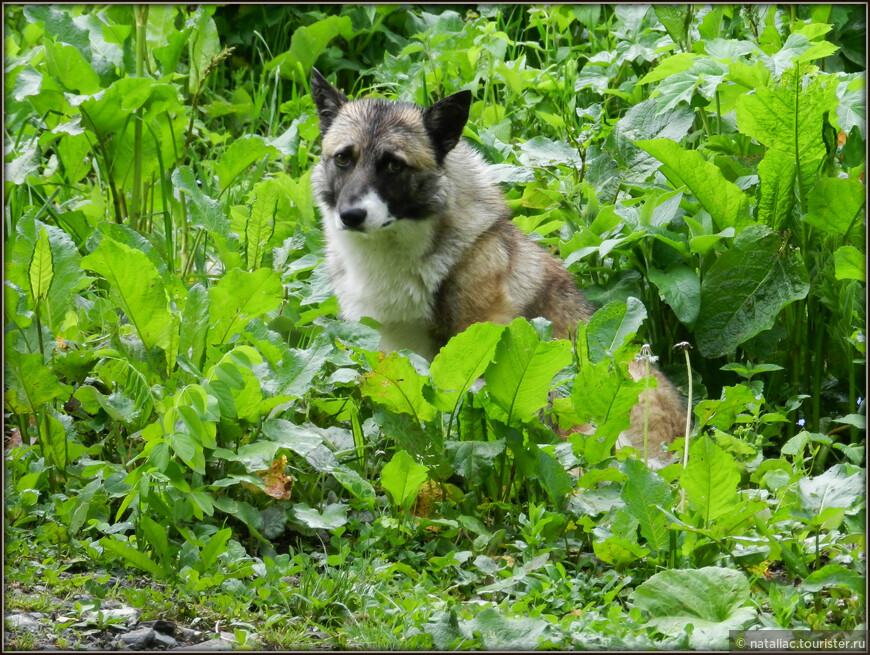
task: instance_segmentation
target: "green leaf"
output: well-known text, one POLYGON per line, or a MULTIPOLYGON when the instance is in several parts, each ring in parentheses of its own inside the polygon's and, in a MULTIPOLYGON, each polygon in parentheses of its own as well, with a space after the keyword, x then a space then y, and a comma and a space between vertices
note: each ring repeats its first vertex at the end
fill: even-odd
POLYGON ((82 54, 76 47, 63 43, 45 42, 44 48, 47 72, 54 77, 68 90, 87 95, 97 93, 101 88, 100 79, 89 62, 85 60, 82 54))
MULTIPOLYGON (((664 59, 636 83, 640 85, 647 84, 651 84, 667 78, 675 74, 683 72, 691 67, 693 63, 699 56, 695 53, 680 52, 664 59)), ((655 8, 657 16, 660 9, 670 9, 663 6, 659 6, 655 8)), ((684 13, 686 8, 674 7, 679 11, 681 8, 684 13)), ((684 37, 681 42, 686 42, 684 37)))
POLYGON ((617 356, 627 341, 634 336, 647 316, 646 308, 639 300, 633 297, 629 297, 626 302, 612 301, 595 312, 589 321, 586 329, 589 357, 590 361, 594 364, 604 361, 609 355, 617 356))
POLYGON ((173 562, 172 553, 170 549, 166 528, 147 515, 143 515, 140 520, 141 526, 148 542, 159 557, 164 570, 170 570, 173 562))
POLYGON ((701 354, 709 358, 718 357, 735 350, 737 346, 759 333, 772 327, 778 314, 784 306, 807 295, 809 288, 809 277, 800 253, 784 244, 781 235, 762 225, 753 225, 742 231, 726 253, 719 257, 707 273, 701 285, 701 310, 695 329, 696 343, 701 354))
POLYGON ((749 223, 748 200, 744 193, 733 183, 725 179, 721 169, 706 160, 700 152, 695 150, 685 150, 676 143, 668 139, 636 141, 634 144, 662 162, 661 171, 676 189, 685 185, 712 217, 719 231, 729 227, 739 228, 749 223))
POLYGON ((537 451, 537 469, 535 476, 540 482, 551 503, 557 506, 561 504, 565 496, 572 491, 574 483, 572 478, 554 456, 542 450, 537 451))
POLYGON ((153 575, 159 579, 164 577, 165 573, 159 565, 147 555, 110 537, 103 537, 100 542, 104 549, 127 561, 130 564, 153 575))
MULTIPOLYGON (((216 171, 218 176, 220 193, 221 195, 248 166, 261 160, 267 156, 277 156, 281 153, 276 148, 267 145, 262 137, 249 135, 233 141, 222 155, 217 165, 216 171)), ((275 187, 269 180, 255 186, 254 193, 257 193, 257 189, 275 187)))
POLYGON ((256 196, 253 202, 245 225, 246 261, 248 268, 255 269, 260 267, 265 252, 265 248, 274 231, 276 216, 278 209, 279 187, 270 180, 257 185, 254 190, 256 196))
POLYGON ((420 487, 427 479, 428 467, 418 463, 405 450, 400 450, 393 457, 382 469, 380 479, 381 486, 389 493, 394 504, 408 511, 415 501, 420 487))
POLYGON ((36 302, 47 296, 54 276, 53 262, 50 248, 48 232, 44 228, 40 230, 28 271, 32 296, 36 302))
POLYGON ((293 514, 295 519, 307 527, 311 529, 335 530, 347 524, 347 505, 340 503, 333 503, 324 507, 323 512, 321 512, 304 504, 296 504, 293 508, 293 514))
POLYGON ((173 450, 184 463, 192 470, 201 475, 205 475, 205 460, 202 445, 191 434, 184 432, 174 432, 168 435, 170 444, 173 450))
POLYGON ((375 491, 373 486, 357 472, 350 469, 339 468, 331 472, 332 474, 339 483, 356 498, 367 502, 369 507, 373 506, 375 498, 375 491))
POLYGON ((852 279, 864 282, 866 278, 866 256, 857 249, 852 246, 842 246, 835 251, 833 255, 835 268, 835 278, 838 280, 852 279))
POLYGON ((795 201, 796 163, 792 156, 779 150, 770 149, 758 166, 758 173, 760 180, 760 188, 757 209, 757 217, 759 222, 769 226, 776 230, 781 230, 791 216, 795 201))
POLYGON ((276 368, 276 376, 278 383, 278 392, 299 398, 303 398, 312 389, 311 384, 315 377, 322 372, 329 358, 335 352, 334 339, 325 333, 319 333, 312 344, 307 349, 285 349, 284 357, 276 368))
POLYGON ((21 155, 4 165, 4 175, 7 180, 17 185, 22 185, 26 183, 29 175, 34 174, 38 174, 41 164, 41 157, 39 147, 35 140, 31 145, 24 150, 21 155))
POLYGON ((355 33, 350 16, 341 16, 330 16, 307 26, 297 27, 293 33, 289 50, 277 56, 265 65, 265 69, 268 73, 278 67, 282 76, 291 79, 297 79, 300 74, 306 79, 315 62, 334 38, 341 36, 349 42, 355 33))
POLYGON ((467 440, 463 441, 448 441, 445 445, 451 466, 455 472, 470 481, 479 481, 485 473, 493 469, 495 458, 505 451, 505 439, 501 439, 494 441, 467 440))
POLYGON ((807 196, 807 215, 803 218, 806 223, 824 232, 840 235, 845 235, 851 226, 857 223, 866 200, 866 191, 864 186, 858 179, 843 179, 831 177, 821 179, 810 191, 807 196))
POLYGON ((743 628, 756 618, 756 610, 750 606, 750 590, 749 583, 744 574, 735 570, 718 567, 707 567, 699 569, 678 569, 661 571, 636 588, 629 597, 630 601, 650 615, 649 624, 667 635, 675 637, 684 634, 687 625, 692 624, 694 628, 690 643, 693 648, 727 649, 728 631, 743 628))
POLYGON ((167 349, 170 343, 172 319, 162 281, 154 265, 143 252, 117 242, 108 237, 104 237, 94 251, 82 259, 81 268, 99 273, 109 284, 111 296, 130 321, 145 346, 149 350, 155 346, 167 349))
POLYGON ((554 376, 571 361, 571 343, 565 340, 542 342, 534 328, 524 318, 517 318, 507 327, 496 347, 495 357, 485 370, 485 378, 488 390, 494 401, 508 414, 508 422, 529 420, 535 412, 547 405, 551 382, 554 376))
POLYGON ((800 588, 805 591, 813 593, 832 587, 843 587, 860 596, 866 593, 865 577, 857 572, 836 564, 829 564, 812 573, 801 583, 800 588))
POLYGON ((40 353, 21 354, 8 346, 5 351, 5 363, 15 380, 14 385, 10 385, 14 390, 15 398, 19 406, 14 408, 17 413, 30 413, 34 414, 46 403, 56 398, 67 399, 69 395, 50 368, 43 363, 44 359, 40 353))
POLYGON ((189 166, 181 166, 172 172, 171 180, 177 194, 184 193, 190 197, 191 205, 190 221, 192 225, 206 230, 216 236, 226 238, 229 232, 229 222, 219 202, 204 194, 197 184, 195 175, 189 166))
POLYGON ((649 470, 638 460, 628 459, 623 463, 623 470, 628 475, 620 497, 625 501, 627 512, 638 520, 641 534, 657 554, 665 552, 669 549, 668 521, 663 513, 657 509, 657 505, 669 510, 673 502, 674 494, 670 486, 656 473, 649 470))
POLYGON ((816 515, 828 508, 852 508, 861 502, 862 496, 866 491, 866 477, 863 471, 850 474, 845 464, 836 464, 823 474, 810 478, 800 478, 799 483, 799 499, 803 510, 810 516, 816 515))
POLYGON ((436 408, 426 401, 423 395, 423 388, 428 379, 417 372, 409 359, 397 353, 392 353, 377 362, 372 371, 366 374, 360 387, 361 393, 392 411, 412 415, 417 422, 434 420, 436 413, 436 408))
POLYGON ((231 270, 215 285, 209 289, 209 300, 211 325, 207 338, 208 344, 228 343, 232 337, 242 332, 248 322, 278 308, 283 300, 284 291, 277 273, 269 269, 259 269, 250 274, 237 268, 231 270))
POLYGON ((219 555, 226 552, 227 548, 226 544, 232 534, 231 528, 225 528, 210 536, 206 545, 200 552, 200 561, 196 568, 202 573, 210 571, 215 563, 219 555))
POLYGON ((466 391, 483 373, 494 357, 496 346, 506 326, 489 323, 475 323, 466 330, 450 339, 435 357, 430 367, 430 376, 438 392, 435 397, 436 403, 441 410, 452 412, 466 391))
POLYGON ((740 474, 733 457, 721 449, 705 435, 694 439, 690 447, 688 464, 680 476, 680 485, 685 491, 689 502, 698 510, 706 525, 710 525, 713 520, 732 511, 737 504, 736 488, 740 480, 740 474))
POLYGON ((179 353, 188 357, 195 365, 200 366, 203 360, 209 324, 209 293, 201 283, 196 283, 188 291, 181 317, 179 341, 179 353))
POLYGON ((204 81, 205 72, 210 62, 220 51, 220 42, 216 26, 209 13, 205 7, 199 6, 194 16, 188 20, 187 27, 193 28, 188 44, 188 48, 190 65, 189 90, 191 94, 198 93, 200 87, 204 81))
POLYGON ((735 109, 739 131, 752 137, 770 149, 780 151, 791 161, 800 162, 800 174, 804 185, 808 188, 820 163, 827 151, 822 137, 825 112, 834 112, 837 104, 835 83, 827 83, 819 78, 814 78, 806 87, 798 91, 783 84, 773 88, 759 86, 754 94, 745 94, 738 99, 735 109))
POLYGON ((468 637, 474 634, 480 635, 482 649, 498 651, 511 650, 531 651, 536 650, 540 642, 548 635, 555 633, 555 627, 543 618, 535 617, 506 618, 498 610, 489 607, 483 610, 467 623, 465 627, 468 637))
POLYGON ((695 324, 700 309, 701 287, 698 272, 684 264, 676 264, 665 271, 661 271, 653 267, 648 268, 648 278, 658 289, 681 323, 690 328, 695 324))

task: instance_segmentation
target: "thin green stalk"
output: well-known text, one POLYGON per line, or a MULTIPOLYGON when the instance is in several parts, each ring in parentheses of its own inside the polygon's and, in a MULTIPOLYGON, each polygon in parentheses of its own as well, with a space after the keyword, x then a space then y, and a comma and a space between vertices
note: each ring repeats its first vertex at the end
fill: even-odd
MULTIPOLYGON (((132 210, 130 214, 131 222, 134 228, 141 231, 142 227, 141 223, 142 207, 141 197, 142 175, 142 127, 144 110, 141 106, 135 111, 133 154, 132 210)), ((138 5, 135 10, 136 18, 136 78, 144 78, 144 73, 146 53, 146 30, 148 10, 148 5, 138 5)))
MULTIPOLYGON (((687 466, 689 455, 689 448, 691 432, 691 425, 693 390, 693 384, 691 364, 689 354, 690 346, 688 342, 680 342, 676 347, 683 350, 686 364, 688 384, 687 396, 686 425, 684 439, 684 449, 682 465, 684 471, 687 466)), ((679 508, 681 513, 685 511, 686 498, 685 489, 681 487, 681 498, 679 508)))

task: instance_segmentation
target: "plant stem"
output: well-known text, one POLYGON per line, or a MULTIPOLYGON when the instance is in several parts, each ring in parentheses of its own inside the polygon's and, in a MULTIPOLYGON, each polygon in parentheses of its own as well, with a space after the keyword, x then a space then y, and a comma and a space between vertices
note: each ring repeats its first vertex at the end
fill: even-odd
MULTIPOLYGON (((134 128, 133 159, 132 206, 130 217, 134 229, 141 230, 141 216, 142 212, 141 199, 142 173, 142 129, 144 108, 141 106, 135 111, 134 128)), ((136 58, 135 65, 137 78, 144 78, 144 69, 146 54, 146 32, 148 5, 139 5, 135 7, 136 21, 136 58)))

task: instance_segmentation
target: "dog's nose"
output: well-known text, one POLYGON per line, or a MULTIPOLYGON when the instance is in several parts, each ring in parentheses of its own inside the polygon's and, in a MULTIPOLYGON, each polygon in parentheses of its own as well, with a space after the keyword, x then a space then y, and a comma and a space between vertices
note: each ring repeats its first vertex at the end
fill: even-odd
POLYGON ((345 226, 349 228, 357 228, 365 221, 367 214, 367 210, 362 207, 352 207, 348 208, 340 209, 340 219, 345 226))

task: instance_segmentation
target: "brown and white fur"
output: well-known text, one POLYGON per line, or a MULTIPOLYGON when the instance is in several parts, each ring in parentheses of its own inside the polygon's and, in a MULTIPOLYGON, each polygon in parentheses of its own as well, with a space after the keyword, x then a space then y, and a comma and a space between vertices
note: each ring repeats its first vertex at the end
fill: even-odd
MULTIPOLYGON (((518 317, 544 317, 551 321, 554 336, 567 339, 579 320, 588 321, 594 310, 561 263, 513 225, 503 195, 480 155, 460 139, 471 104, 471 93, 463 90, 424 109, 414 104, 367 98, 350 101, 315 70, 312 77, 312 92, 321 126, 322 154, 312 176, 314 194, 322 214, 326 243, 326 264, 345 320, 358 320, 366 315, 381 323, 382 350, 410 349, 431 360, 449 338, 477 322, 507 323, 518 317)), ((650 453, 660 453, 660 444, 682 434, 685 414, 681 395, 659 371, 653 370, 659 386, 648 391, 650 453)), ((621 436, 620 444, 642 449, 644 395, 631 413, 631 428, 621 436)), ((639 361, 628 368, 635 379, 643 377, 643 366, 639 361)))

